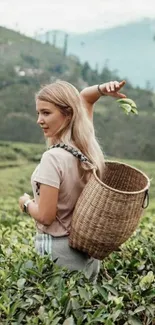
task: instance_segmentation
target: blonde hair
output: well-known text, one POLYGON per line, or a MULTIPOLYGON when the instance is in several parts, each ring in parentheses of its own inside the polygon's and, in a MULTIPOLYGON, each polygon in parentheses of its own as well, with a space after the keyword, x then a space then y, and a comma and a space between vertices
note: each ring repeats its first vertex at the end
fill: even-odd
POLYGON ((88 176, 88 172, 96 167, 98 176, 102 178, 103 171, 104 167, 104 157, 102 151, 98 142, 96 138, 92 121, 89 118, 86 109, 83 104, 81 99, 80 94, 76 88, 71 84, 65 81, 57 80, 56 82, 43 86, 40 90, 36 95, 36 100, 44 101, 52 103, 56 105, 62 114, 69 118, 65 122, 50 141, 50 145, 62 142, 68 145, 74 146, 77 148, 88 158, 89 162, 83 162, 79 161, 80 172, 82 168, 84 178, 88 176))

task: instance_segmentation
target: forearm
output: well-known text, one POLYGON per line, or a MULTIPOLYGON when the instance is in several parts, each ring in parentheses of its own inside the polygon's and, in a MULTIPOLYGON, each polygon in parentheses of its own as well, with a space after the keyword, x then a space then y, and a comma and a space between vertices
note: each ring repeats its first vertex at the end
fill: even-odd
MULTIPOLYGON (((101 94, 98 89, 98 85, 94 85, 83 89, 80 93, 80 94, 84 99, 86 102, 93 105, 100 97, 104 95, 105 94, 101 94)), ((101 84, 100 86, 100 90, 103 91, 105 84, 101 84)))
POLYGON ((39 204, 37 204, 32 200, 28 205, 27 210, 28 214, 37 221, 40 222, 39 218, 39 214, 38 211, 39 213, 38 205, 39 204))
POLYGON ((39 212, 39 208, 38 204, 37 204, 32 200, 28 205, 27 209, 27 213, 36 221, 45 226, 47 226, 51 225, 51 223, 55 220, 53 219, 52 221, 51 217, 49 220, 46 215, 46 218, 40 215, 42 214, 39 212))
POLYGON ((92 108, 93 104, 102 96, 110 96, 118 98, 126 98, 126 95, 119 92, 121 88, 125 85, 126 81, 124 80, 120 82, 116 81, 112 81, 98 85, 91 86, 86 88, 82 90, 80 94, 86 104, 92 108))

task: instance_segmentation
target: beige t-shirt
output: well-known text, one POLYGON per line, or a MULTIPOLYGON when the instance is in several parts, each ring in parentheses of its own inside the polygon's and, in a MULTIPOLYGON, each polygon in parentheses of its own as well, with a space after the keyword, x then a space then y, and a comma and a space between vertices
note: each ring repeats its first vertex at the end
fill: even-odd
POLYGON ((55 219, 50 226, 44 226, 37 222, 36 223, 39 232, 47 233, 53 235, 51 236, 58 237, 68 235, 68 230, 70 230, 71 219, 74 208, 77 201, 82 191, 84 186, 84 182, 80 178, 78 167, 78 159, 69 152, 61 148, 52 148, 44 153, 41 160, 40 164, 36 168, 31 177, 31 183, 33 191, 35 202, 38 203, 39 201, 39 197, 37 183, 46 184, 55 187, 59 189, 58 201, 57 206, 57 214, 55 219))

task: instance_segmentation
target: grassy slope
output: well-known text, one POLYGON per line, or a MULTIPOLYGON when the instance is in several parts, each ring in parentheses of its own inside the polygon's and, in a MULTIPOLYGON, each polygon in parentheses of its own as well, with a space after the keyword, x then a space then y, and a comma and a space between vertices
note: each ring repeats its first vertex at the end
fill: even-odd
MULTIPOLYGON (((0 154, 1 158, 0 167, 0 177, 1 181, 0 194, 1 197, 12 196, 16 197, 22 193, 23 191, 27 191, 31 193, 30 177, 32 172, 39 161, 42 153, 45 149, 44 145, 29 144, 23 143, 0 142, 0 154), (11 168, 9 167, 15 165, 11 168)), ((152 202, 155 195, 155 162, 145 162, 134 160, 115 159, 119 161, 125 162, 141 170, 146 173, 151 180, 151 184, 150 195, 152 202)), ((109 159, 114 160, 114 158, 108 157, 109 159)))

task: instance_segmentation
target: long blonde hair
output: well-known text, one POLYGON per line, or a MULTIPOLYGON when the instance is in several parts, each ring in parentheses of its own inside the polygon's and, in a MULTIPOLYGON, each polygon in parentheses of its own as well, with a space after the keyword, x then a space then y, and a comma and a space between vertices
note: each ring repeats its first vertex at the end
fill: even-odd
POLYGON ((62 125, 61 127, 50 141, 50 145, 57 143, 62 142, 68 145, 71 145, 79 149, 88 159, 90 163, 83 162, 79 162, 80 171, 82 168, 84 179, 86 175, 90 174, 85 172, 91 171, 94 167, 97 169, 97 173, 100 178, 102 178, 104 167, 104 156, 101 149, 99 144, 95 136, 95 133, 92 121, 89 118, 86 109, 83 104, 81 99, 80 94, 76 88, 71 84, 65 81, 57 80, 56 82, 43 86, 40 90, 36 95, 36 100, 39 100, 49 102, 55 104, 62 114, 69 117, 68 122, 62 125))

